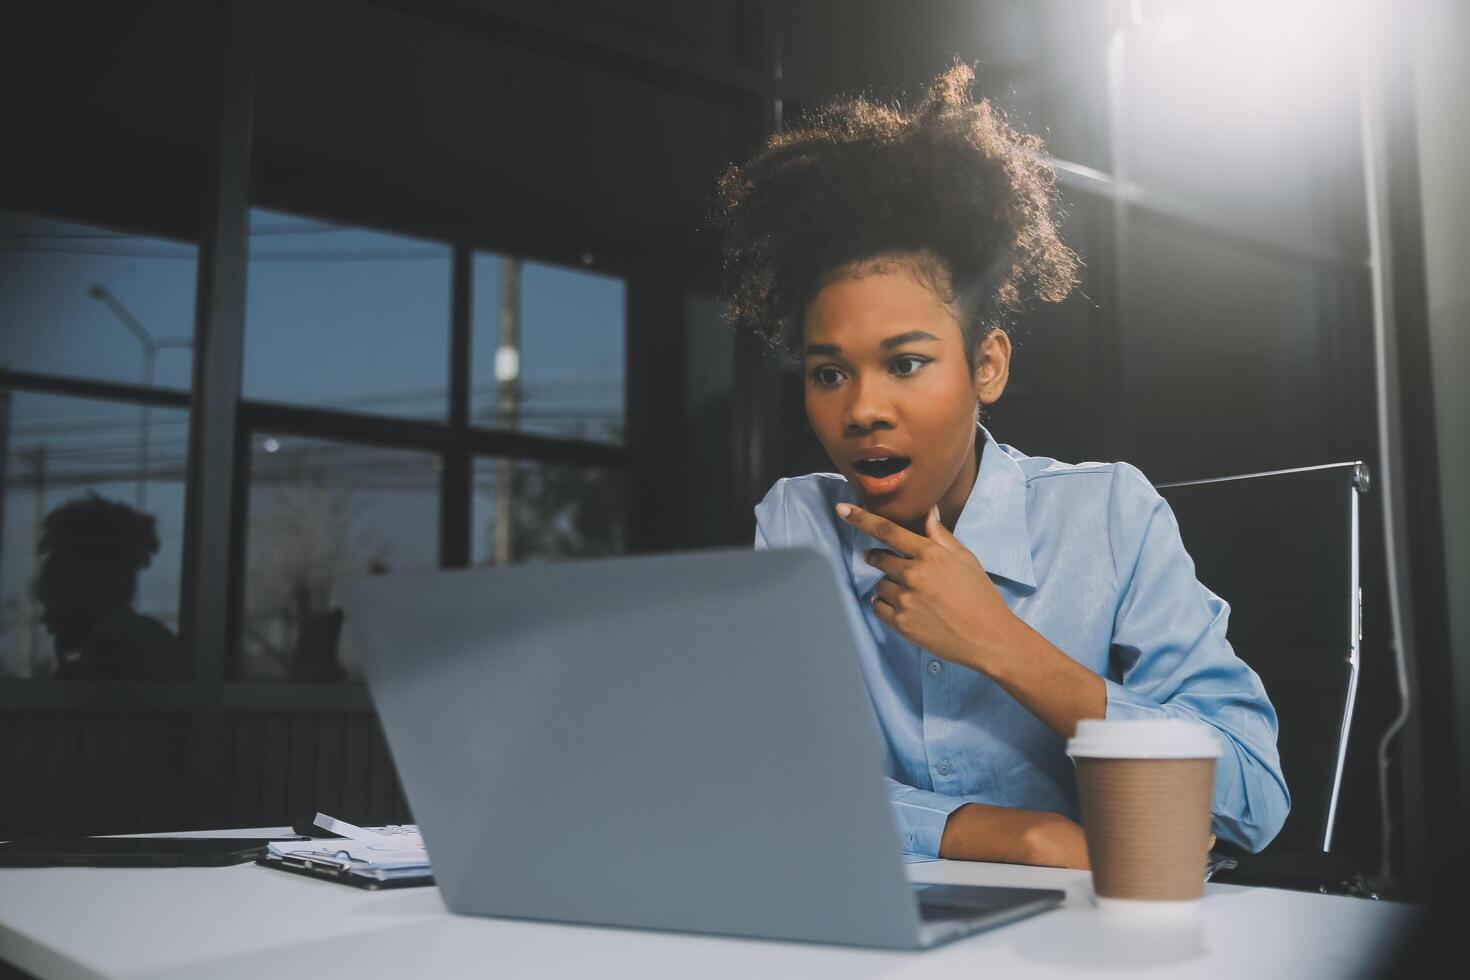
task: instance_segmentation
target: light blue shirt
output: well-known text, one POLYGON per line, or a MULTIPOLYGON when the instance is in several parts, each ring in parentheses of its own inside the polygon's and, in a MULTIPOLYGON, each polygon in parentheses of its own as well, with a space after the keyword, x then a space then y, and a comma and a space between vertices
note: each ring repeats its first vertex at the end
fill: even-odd
MULTIPOLYGON (((953 533, 979 560, 1011 610, 1063 652, 1105 679, 1108 719, 1182 718, 1206 723, 1223 735, 1212 798, 1213 831, 1222 840, 1259 851, 1279 832, 1291 804, 1276 749, 1277 717, 1256 674, 1235 655, 1225 635, 1229 606, 1199 583, 1169 506, 1136 468, 1124 463, 1065 464, 999 444, 981 427, 984 441, 977 478, 953 533)), ((1080 821, 1074 770, 1062 739, 985 675, 929 654, 881 623, 868 600, 882 573, 865 562, 863 553, 882 544, 835 516, 837 502, 859 503, 855 489, 839 474, 814 474, 777 481, 756 509, 755 548, 806 547, 826 556, 838 578, 859 661, 887 748, 887 781, 905 851, 935 856, 950 812, 967 802, 1052 811, 1080 821)))

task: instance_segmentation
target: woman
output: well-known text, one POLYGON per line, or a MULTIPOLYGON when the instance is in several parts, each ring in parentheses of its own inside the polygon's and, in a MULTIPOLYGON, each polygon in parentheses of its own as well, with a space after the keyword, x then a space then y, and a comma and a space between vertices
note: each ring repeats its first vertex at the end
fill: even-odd
POLYGON ((1226 749, 1216 768, 1212 829, 1221 839, 1258 851, 1278 832, 1290 805, 1276 750, 1276 716, 1258 679, 1225 640, 1228 606, 1198 583, 1170 510, 1146 479, 1128 464, 1066 464, 997 444, 978 419, 1004 392, 1013 349, 1005 326, 1030 297, 1059 302, 1072 287, 1078 259, 1057 237, 1054 179, 1037 138, 1016 133, 987 102, 971 100, 972 71, 960 64, 943 74, 911 112, 856 99, 825 108, 800 127, 783 132, 720 181, 730 319, 790 352, 803 363, 807 419, 838 473, 779 480, 756 509, 756 547, 809 547, 827 556, 842 583, 860 660, 888 751, 888 785, 906 850, 940 857, 1074 867, 1088 866, 1072 769, 1063 747, 1080 719, 1184 718, 1213 725, 1226 749))
POLYGON ((59 679, 177 680, 181 673, 181 656, 176 636, 158 620, 132 609, 139 573, 149 565, 160 546, 153 516, 120 502, 105 500, 93 492, 51 510, 44 520, 37 549, 42 560, 35 591, 43 609, 42 622, 53 637, 59 679))

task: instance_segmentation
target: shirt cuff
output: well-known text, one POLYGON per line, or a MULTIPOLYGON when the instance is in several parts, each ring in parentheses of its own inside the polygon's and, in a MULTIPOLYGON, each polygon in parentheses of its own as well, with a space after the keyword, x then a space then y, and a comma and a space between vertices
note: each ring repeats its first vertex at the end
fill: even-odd
POLYGON ((937 858, 941 839, 950 814, 961 806, 971 801, 965 798, 944 795, 895 784, 890 797, 901 838, 902 848, 907 853, 937 858))
POLYGON ((1105 720, 1154 720, 1167 717, 1167 712, 1160 704, 1114 681, 1104 678, 1106 689, 1106 701, 1105 720))

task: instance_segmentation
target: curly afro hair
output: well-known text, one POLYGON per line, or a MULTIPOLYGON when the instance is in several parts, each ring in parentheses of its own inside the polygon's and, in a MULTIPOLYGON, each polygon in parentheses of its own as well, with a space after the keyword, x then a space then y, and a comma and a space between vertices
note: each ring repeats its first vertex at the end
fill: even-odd
POLYGON ((133 573, 148 566, 160 547, 154 516, 119 502, 106 500, 93 491, 56 508, 45 517, 38 543, 38 551, 42 556, 55 555, 85 560, 110 559, 133 573))
POLYGON ((129 604, 135 595, 139 571, 149 566, 160 545, 154 517, 120 502, 106 500, 93 492, 57 507, 44 518, 37 551, 43 558, 36 586, 38 597, 48 611, 89 610, 100 613, 129 604))
POLYGON ((973 69, 958 62, 935 79, 920 102, 909 111, 858 97, 834 103, 802 119, 798 125, 770 138, 743 166, 731 166, 721 177, 714 223, 722 230, 727 317, 736 330, 751 331, 775 346, 799 357, 804 311, 820 289, 832 279, 900 265, 912 271, 947 303, 960 321, 971 364, 985 335, 1006 327, 1031 297, 1058 303, 1072 290, 1079 261, 1058 235, 1059 198, 1040 138, 1016 132, 990 102, 972 100, 973 69))

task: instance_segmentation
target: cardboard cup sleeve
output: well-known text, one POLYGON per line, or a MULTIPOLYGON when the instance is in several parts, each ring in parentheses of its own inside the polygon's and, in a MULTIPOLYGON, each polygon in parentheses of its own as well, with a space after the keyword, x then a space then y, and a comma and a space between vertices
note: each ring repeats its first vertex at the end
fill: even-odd
POLYGON ((1210 830, 1215 758, 1076 758, 1082 814, 1096 895, 1107 898, 1171 901, 1199 900, 1203 894, 1207 842, 1210 830))

